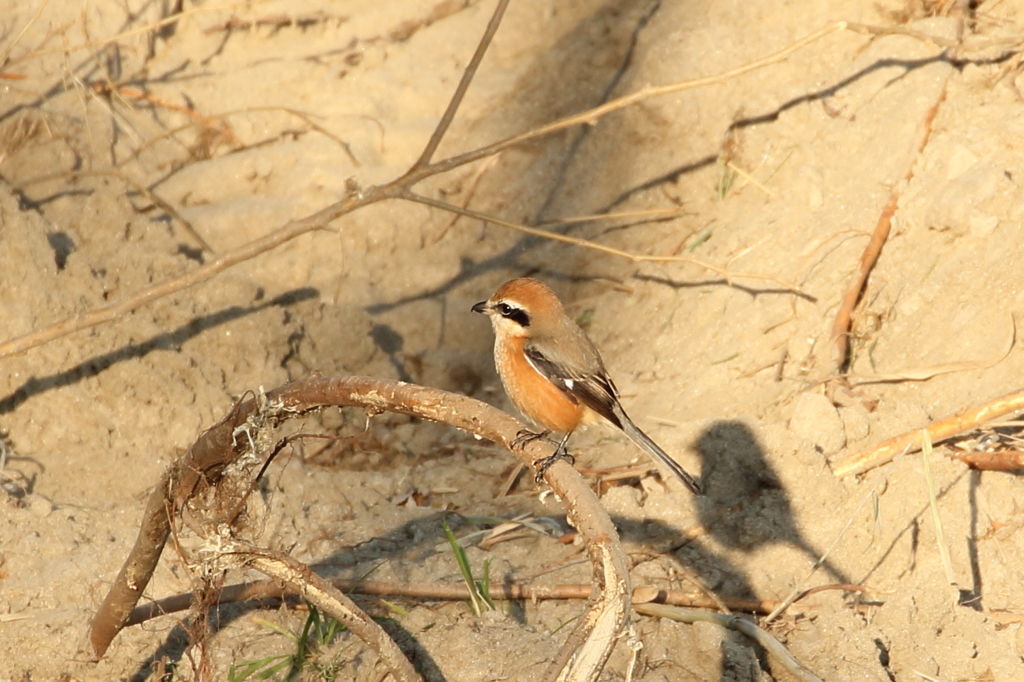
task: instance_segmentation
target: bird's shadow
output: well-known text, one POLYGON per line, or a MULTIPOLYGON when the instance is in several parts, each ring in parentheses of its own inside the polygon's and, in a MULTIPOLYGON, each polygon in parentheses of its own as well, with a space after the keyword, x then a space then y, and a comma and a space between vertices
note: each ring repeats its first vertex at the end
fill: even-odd
MULTIPOLYGON (((712 538, 725 547, 747 553, 752 553, 768 544, 785 543, 803 552, 813 564, 822 554, 802 533, 796 522, 788 494, 755 435, 748 425, 738 420, 722 420, 714 423, 700 434, 694 447, 702 459, 702 480, 707 496, 697 504, 701 524, 712 538)), ((822 565, 834 581, 845 584, 851 583, 847 575, 827 558, 822 565)), ((749 592, 735 596, 749 598, 756 596, 749 592)))
MULTIPOLYGON (((705 532, 722 547, 749 555, 768 545, 783 543, 798 549, 808 557, 808 566, 819 560, 821 553, 802 533, 796 522, 789 496, 751 428, 739 420, 721 420, 702 431, 694 445, 702 461, 702 479, 705 495, 697 500, 698 518, 705 532)), ((672 555, 685 569, 698 575, 705 586, 720 596, 754 600, 767 598, 757 594, 747 574, 729 558, 708 548, 706 544, 684 540, 672 555)), ((734 644, 728 657, 723 647, 720 681, 740 679, 746 676, 739 668, 754 671, 758 668, 772 676, 771 662, 763 648, 737 633, 730 632, 725 636, 734 644)), ((847 584, 851 582, 843 570, 828 559, 821 565, 835 583, 847 584)))

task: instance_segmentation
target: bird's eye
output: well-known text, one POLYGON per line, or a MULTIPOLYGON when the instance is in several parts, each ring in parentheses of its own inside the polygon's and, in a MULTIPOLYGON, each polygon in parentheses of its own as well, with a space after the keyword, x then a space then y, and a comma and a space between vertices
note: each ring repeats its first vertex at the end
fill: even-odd
POLYGON ((494 309, 503 317, 510 320, 523 327, 529 327, 531 322, 530 317, 526 311, 519 307, 502 302, 495 305, 494 309))

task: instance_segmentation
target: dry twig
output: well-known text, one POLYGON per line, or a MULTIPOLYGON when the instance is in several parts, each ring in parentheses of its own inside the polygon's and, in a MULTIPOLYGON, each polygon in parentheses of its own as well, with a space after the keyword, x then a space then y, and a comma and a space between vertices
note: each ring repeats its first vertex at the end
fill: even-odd
POLYGON ((954 450, 948 453, 949 457, 965 464, 969 467, 976 470, 1007 471, 1024 470, 1024 451, 1017 449, 1010 449, 993 452, 977 451, 969 451, 963 452, 954 450))
MULTIPOLYGON (((1012 413, 1024 410, 1024 391, 1019 391, 1001 397, 983 405, 965 410, 928 425, 926 429, 931 442, 937 443, 975 428, 987 421, 1012 413)), ((888 462, 904 451, 912 451, 920 449, 922 433, 920 427, 890 439, 871 449, 852 456, 835 465, 832 469, 835 476, 842 477, 862 473, 888 462)))
MULTIPOLYGON (((344 578, 337 578, 330 581, 334 587, 348 594, 380 596, 441 601, 461 601, 469 598, 468 588, 463 584, 441 584, 403 583, 344 578)), ((527 601, 585 599, 591 598, 593 586, 589 584, 568 584, 545 586, 516 583, 507 583, 500 585, 490 585, 488 595, 493 600, 523 600, 527 601)), ((298 594, 294 589, 277 581, 263 580, 225 586, 218 595, 217 604, 235 603, 252 600, 278 599, 298 594)), ((633 591, 633 603, 654 603, 705 609, 716 609, 720 608, 714 599, 697 593, 639 585, 633 591)), ((158 617, 187 610, 193 603, 193 593, 187 592, 134 607, 124 627, 140 624, 158 617)), ((780 603, 776 601, 720 597, 721 602, 731 611, 764 614, 771 613, 780 603)), ((797 600, 826 589, 863 590, 862 586, 846 585, 824 585, 801 592, 797 600)))
POLYGON ((945 81, 936 100, 927 111, 924 117, 918 141, 905 173, 899 182, 894 183, 889 199, 882 211, 871 238, 860 259, 857 271, 847 291, 837 312, 832 331, 832 339, 836 349, 833 361, 833 373, 841 373, 848 362, 850 328, 854 311, 861 297, 869 275, 875 264, 889 235, 892 218, 896 211, 904 185, 913 178, 915 166, 931 135, 933 122, 941 104, 945 98, 947 85, 945 81))
POLYGON ((853 386, 857 386, 876 383, 895 383, 909 381, 926 381, 937 376, 945 374, 980 369, 990 369, 1007 358, 1015 345, 1016 332, 1014 319, 1011 314, 1010 320, 1011 326, 1011 333, 1005 349, 989 360, 979 361, 963 361, 910 369, 892 373, 877 375, 857 375, 851 374, 844 376, 845 380, 853 386))
POLYGON ((466 208, 456 206, 408 191, 402 194, 403 199, 432 206, 505 227, 526 234, 594 250, 626 259, 634 263, 644 262, 663 263, 690 263, 721 275, 730 283, 736 279, 752 279, 772 282, 797 295, 813 300, 811 296, 802 291, 797 285, 779 278, 752 273, 731 271, 692 257, 667 255, 661 256, 636 254, 581 238, 540 229, 508 221, 466 208))

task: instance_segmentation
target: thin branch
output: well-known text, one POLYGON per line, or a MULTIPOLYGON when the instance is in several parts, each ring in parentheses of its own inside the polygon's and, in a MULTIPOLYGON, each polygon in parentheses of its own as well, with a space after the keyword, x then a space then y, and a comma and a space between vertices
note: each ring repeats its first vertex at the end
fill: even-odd
POLYGON ((771 55, 717 75, 694 79, 661 86, 647 86, 638 91, 585 111, 510 137, 492 144, 424 167, 422 171, 443 172, 531 140, 578 125, 591 125, 603 116, 649 98, 717 84, 782 61, 795 52, 834 32, 847 29, 847 22, 831 24, 771 55))
MULTIPOLYGON (((335 578, 330 581, 333 586, 348 594, 440 601, 461 601, 469 598, 469 591, 465 584, 443 584, 405 583, 344 578, 335 578)), ((588 600, 594 587, 590 584, 567 584, 544 586, 516 583, 489 586, 489 597, 496 601, 588 600)), ((231 585, 222 588, 215 604, 219 605, 253 600, 276 599, 298 595, 296 591, 277 581, 262 580, 231 585)), ((706 609, 720 608, 713 598, 695 593, 649 586, 636 586, 633 591, 633 603, 655 603, 706 609)), ((159 617, 187 610, 193 603, 193 593, 186 592, 134 607, 124 627, 140 624, 159 617)), ((719 597, 723 604, 731 611, 764 614, 771 613, 780 603, 776 601, 719 597)), ((823 585, 800 593, 798 599, 825 589, 864 590, 862 586, 844 585, 823 585)))
POLYGON ((428 197, 407 190, 400 194, 401 198, 491 223, 526 234, 597 251, 629 260, 634 263, 644 262, 665 263, 689 263, 719 274, 731 284, 733 279, 752 279, 774 283, 797 295, 807 298, 812 298, 795 284, 775 277, 745 272, 734 272, 688 256, 661 256, 636 254, 581 238, 540 229, 504 220, 497 217, 428 197))
POLYGON ((474 54, 464 71, 461 79, 449 103, 421 155, 405 175, 407 176, 428 165, 447 131, 459 107, 500 24, 509 0, 499 0, 495 9, 474 54))
MULTIPOLYGON (((1012 413, 1024 411, 1024 391, 1018 391, 1001 397, 983 405, 965 410, 928 425, 926 429, 931 442, 937 443, 975 428, 987 421, 1012 413)), ((849 457, 832 468, 835 476, 842 477, 865 472, 890 461, 902 452, 918 450, 921 446, 921 428, 917 428, 890 439, 871 449, 849 457)))
POLYGON ((900 181, 894 184, 888 200, 881 213, 872 236, 861 257, 858 268, 837 312, 832 331, 832 339, 835 346, 832 370, 837 374, 842 372, 846 366, 849 358, 849 342, 853 313, 863 293, 868 277, 876 262, 889 235, 892 219, 898 207, 898 203, 904 187, 914 176, 914 169, 931 135, 934 120, 941 104, 945 100, 948 78, 943 83, 936 100, 925 113, 918 139, 907 167, 900 181))

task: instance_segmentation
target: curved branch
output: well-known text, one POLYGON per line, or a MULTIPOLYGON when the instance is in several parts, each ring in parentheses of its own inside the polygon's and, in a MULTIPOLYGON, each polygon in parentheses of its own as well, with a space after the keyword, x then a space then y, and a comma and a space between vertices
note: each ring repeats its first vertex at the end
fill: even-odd
POLYGON ((696 610, 656 604, 639 604, 635 607, 638 612, 649 616, 669 619, 685 623, 710 622, 742 633, 760 645, 780 662, 793 677, 801 682, 823 682, 790 653, 782 643, 766 631, 751 622, 740 617, 726 614, 717 614, 696 610))
POLYGON ((128 621, 133 608, 149 583, 170 533, 172 509, 176 506, 175 501, 183 498, 183 490, 190 494, 203 472, 210 471, 238 454, 232 451, 232 433, 246 419, 245 406, 237 405, 226 418, 202 434, 193 446, 180 458, 169 466, 150 496, 136 541, 127 559, 90 624, 89 638, 96 661, 103 656, 112 641, 128 621))
POLYGON ((365 642, 371 645, 399 682, 418 682, 422 679, 395 643, 379 625, 346 596, 328 581, 314 573, 309 567, 283 553, 259 548, 247 544, 233 549, 243 556, 252 567, 290 586, 365 642))
MULTIPOLYGON (((376 412, 390 411, 448 424, 505 446, 529 466, 549 453, 541 443, 532 443, 523 448, 510 447, 523 425, 512 417, 475 399, 438 390, 394 381, 360 377, 325 378, 317 377, 297 381, 237 405, 227 418, 204 433, 190 450, 165 473, 166 484, 153 493, 136 545, 91 624, 90 638, 96 657, 102 657, 115 635, 122 629, 150 578, 169 532, 168 510, 182 512, 201 481, 211 481, 245 452, 244 445, 233 437, 243 425, 255 424, 270 411, 279 421, 327 406, 360 407, 376 412)), ((627 560, 612 522, 580 475, 567 463, 559 460, 545 472, 545 479, 566 507, 568 520, 586 541, 599 595, 555 659, 558 664, 551 672, 552 679, 593 680, 600 673, 627 619, 632 600, 627 560)))

